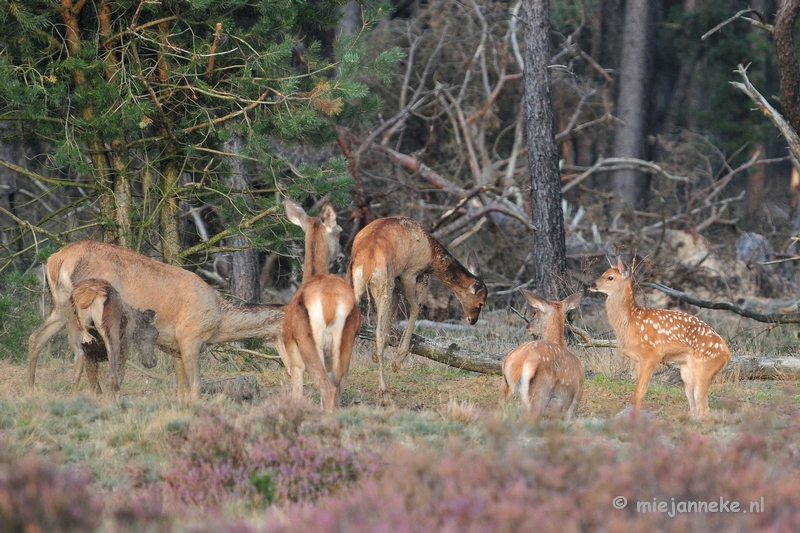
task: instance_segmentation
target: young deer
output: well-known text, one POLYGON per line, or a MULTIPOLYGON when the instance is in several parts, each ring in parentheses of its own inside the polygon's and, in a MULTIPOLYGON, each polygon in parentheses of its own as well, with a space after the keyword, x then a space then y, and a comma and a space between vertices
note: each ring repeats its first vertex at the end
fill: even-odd
POLYGON ((724 339, 704 322, 692 315, 678 311, 641 307, 637 305, 634 295, 634 284, 630 271, 621 259, 591 284, 591 290, 607 294, 606 308, 608 319, 614 329, 622 354, 638 362, 638 372, 633 401, 633 416, 638 413, 654 369, 662 361, 678 362, 692 416, 703 417, 709 413, 708 392, 713 378, 730 360, 730 351, 724 339))
POLYGON ((532 341, 521 345, 509 353, 504 360, 502 370, 501 407, 518 388, 523 402, 535 418, 540 418, 550 406, 568 420, 575 415, 582 395, 584 384, 584 369, 581 360, 565 348, 564 339, 564 323, 567 312, 577 307, 582 297, 580 292, 560 301, 547 301, 531 291, 520 289, 527 301, 535 310, 534 318, 529 322, 526 329, 529 333, 541 336, 541 340, 532 341))
POLYGON ((67 320, 67 328, 70 344, 76 357, 75 381, 72 394, 77 392, 81 375, 85 365, 91 389, 98 395, 102 393, 98 378, 98 362, 107 359, 110 367, 111 389, 116 399, 119 400, 125 365, 130 353, 138 352, 141 363, 148 368, 155 367, 157 360, 154 350, 159 333, 155 326, 156 314, 154 310, 139 311, 123 301, 117 291, 106 280, 88 279, 76 284, 70 296, 72 311, 67 320))
POLYGON ((339 405, 341 389, 348 371, 355 338, 361 323, 360 310, 352 288, 344 279, 328 273, 329 265, 340 253, 339 239, 341 228, 336 221, 336 214, 331 204, 326 202, 322 207, 319 218, 309 217, 299 205, 286 197, 285 207, 288 220, 303 228, 306 235, 303 282, 286 309, 283 324, 283 345, 281 353, 292 380, 292 393, 295 398, 302 397, 303 373, 307 369, 313 382, 319 390, 323 408, 330 412, 339 405))
POLYGON ((382 356, 398 304, 394 294, 395 280, 399 278, 403 293, 409 305, 409 318, 392 365, 393 370, 397 371, 409 352, 414 325, 419 313, 419 297, 429 274, 433 274, 455 293, 467 316, 467 322, 471 325, 476 324, 489 291, 481 278, 480 270, 475 253, 470 252, 466 268, 458 261, 415 220, 405 217, 397 216, 378 219, 369 224, 358 233, 354 239, 348 273, 348 279, 359 301, 367 290, 376 303, 377 316, 376 335, 376 350, 373 354, 373 361, 379 363, 379 398, 382 404, 385 400, 386 386, 384 379, 382 356))

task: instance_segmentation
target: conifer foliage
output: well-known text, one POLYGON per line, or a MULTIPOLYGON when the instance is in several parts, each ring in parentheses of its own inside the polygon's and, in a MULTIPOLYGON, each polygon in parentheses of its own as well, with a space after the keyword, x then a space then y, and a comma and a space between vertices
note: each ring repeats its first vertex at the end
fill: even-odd
MULTIPOLYGON (((180 265, 195 251, 210 252, 224 238, 244 232, 255 246, 265 247, 284 236, 277 215, 276 193, 330 193, 340 201, 348 196, 346 163, 337 157, 308 166, 294 165, 276 154, 276 144, 330 140, 333 121, 340 117, 365 116, 378 105, 363 81, 365 74, 382 74, 399 56, 394 49, 368 59, 363 41, 369 27, 387 10, 379 5, 363 7, 363 31, 333 37, 343 0, 308 2, 284 0, 107 1, 63 0, 56 2, 26 0, 0 5, 0 21, 5 29, 0 38, 0 116, 4 120, 6 139, 16 136, 30 146, 35 142, 40 166, 29 176, 69 199, 59 211, 72 211, 80 224, 100 225, 105 238, 137 249, 147 242, 159 245, 166 260, 180 265), (212 213, 212 234, 188 243, 180 222, 185 213, 204 208, 212 213), (245 158, 249 191, 233 190, 225 178, 232 167, 232 157, 245 158), (86 219, 86 202, 96 202, 95 217, 86 219), (225 146, 241 146, 240 154, 225 153, 225 146), (224 143, 235 134, 242 143, 224 143)), ((27 218, 34 230, 58 243, 66 238, 65 217, 41 213, 27 218)), ((16 239, 29 244, 31 226, 20 229, 16 239)))

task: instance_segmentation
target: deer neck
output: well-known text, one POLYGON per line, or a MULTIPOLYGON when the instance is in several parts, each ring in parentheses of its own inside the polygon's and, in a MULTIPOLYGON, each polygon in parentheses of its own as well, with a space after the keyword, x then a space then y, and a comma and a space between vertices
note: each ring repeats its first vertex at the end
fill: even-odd
POLYGON ((278 306, 237 303, 220 296, 219 300, 222 317, 218 332, 210 342, 229 342, 252 338, 261 338, 266 339, 277 338, 281 335, 282 327, 283 310, 278 306))
POLYGON ((556 344, 563 347, 565 346, 564 335, 564 317, 563 313, 555 313, 556 316, 551 317, 547 324, 542 336, 543 340, 556 344))
POLYGON ((315 275, 325 274, 329 274, 328 261, 329 250, 323 235, 319 235, 320 231, 317 227, 316 235, 312 238, 307 238, 305 244, 305 253, 303 277, 302 281, 305 282, 315 275))
POLYGON ((634 320, 639 308, 635 300, 632 278, 628 278, 618 289, 608 294, 606 305, 607 316, 609 321, 617 335, 618 339, 623 339, 630 325, 634 320))
POLYGON ((429 241, 431 252, 431 266, 433 274, 447 287, 458 295, 472 284, 477 279, 437 241, 433 238, 429 236, 429 241))

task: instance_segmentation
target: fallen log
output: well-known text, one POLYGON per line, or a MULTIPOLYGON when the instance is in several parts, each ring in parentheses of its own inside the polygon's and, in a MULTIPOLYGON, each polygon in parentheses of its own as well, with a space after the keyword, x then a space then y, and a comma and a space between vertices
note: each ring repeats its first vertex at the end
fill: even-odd
MULTIPOLYGON (((506 354, 494 354, 477 351, 458 346, 455 342, 448 344, 437 342, 417 334, 412 334, 411 353, 418 355, 455 368, 493 375, 501 375, 502 362, 506 354)), ((732 357, 730 363, 721 371, 719 375, 731 375, 746 380, 760 379, 765 380, 800 380, 800 357, 777 355, 742 355, 732 357)), ((669 382, 681 383, 679 368, 677 364, 673 364, 664 372, 669 382)), ((359 333, 359 338, 375 341, 374 331, 363 329, 359 333)), ((391 335, 388 344, 395 347, 398 343, 398 336, 391 335)))
MULTIPOLYGON (((482 373, 500 375, 503 361, 505 354, 490 354, 476 351, 461 347, 454 343, 446 344, 437 342, 413 333, 410 352, 452 367, 482 373)), ((374 330, 363 329, 359 331, 359 338, 375 341, 374 330)), ((398 337, 390 334, 389 345, 394 346, 398 345, 398 337)))
MULTIPOLYGON (((740 356, 732 356, 729 364, 719 372, 720 376, 734 376, 742 380, 800 380, 800 358, 795 356, 789 356, 771 355, 767 356, 744 355, 740 356)), ((667 381, 673 383, 682 383, 678 364, 674 364, 666 371, 667 381)))

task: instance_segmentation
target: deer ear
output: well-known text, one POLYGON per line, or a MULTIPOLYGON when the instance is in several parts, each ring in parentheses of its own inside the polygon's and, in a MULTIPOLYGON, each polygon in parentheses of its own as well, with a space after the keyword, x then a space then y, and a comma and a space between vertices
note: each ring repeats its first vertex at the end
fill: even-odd
POLYGON ((578 307, 583 296, 583 292, 579 292, 570 296, 562 301, 564 310, 565 312, 578 307))
POLYGON ((481 272, 477 257, 474 251, 471 251, 468 256, 467 264, 467 268, 470 273, 476 277, 481 277, 481 272))
POLYGON ((624 278, 628 278, 630 275, 630 271, 629 269, 625 264, 621 257, 618 259, 618 263, 616 267, 620 273, 624 278))
POLYGON ((331 232, 337 225, 337 215, 335 210, 330 202, 326 202, 322 207, 320 214, 320 219, 324 226, 331 232))
POLYGON ((290 198, 286 197, 284 201, 285 209, 287 217, 291 222, 301 227, 305 232, 309 224, 309 218, 301 206, 290 198))
POLYGON ((547 306, 547 302, 545 300, 535 293, 521 288, 520 290, 523 295, 531 306, 538 309, 541 309, 547 306))
POLYGON ((151 309, 146 309, 148 310, 143 311, 143 318, 146 323, 151 324, 155 324, 157 316, 157 314, 155 310, 151 309))

